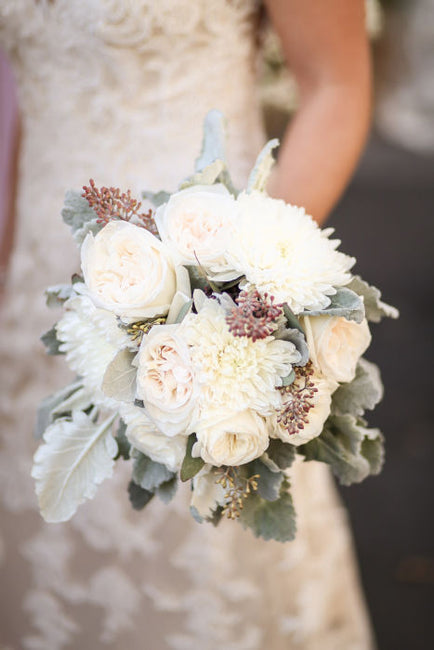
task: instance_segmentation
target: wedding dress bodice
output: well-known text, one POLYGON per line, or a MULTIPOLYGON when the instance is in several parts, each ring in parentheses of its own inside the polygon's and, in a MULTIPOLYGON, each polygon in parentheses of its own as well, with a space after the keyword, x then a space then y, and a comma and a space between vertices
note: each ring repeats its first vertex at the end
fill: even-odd
POLYGON ((228 119, 228 158, 236 182, 241 186, 264 140, 255 83, 257 5, 253 0, 0 0, 0 46, 6 49, 17 79, 23 127, 18 193, 16 243, 1 323, 0 351, 2 451, 0 457, 0 492, 3 503, 0 539, 0 567, 7 590, 3 603, 0 643, 13 650, 112 649, 145 650, 263 650, 299 649, 304 650, 370 650, 369 629, 357 584, 346 520, 324 465, 297 465, 293 472, 294 496, 300 520, 297 541, 286 545, 258 540, 236 523, 225 520, 218 529, 193 522, 187 509, 188 486, 183 486, 169 507, 153 501, 142 513, 132 512, 125 493, 129 470, 126 464, 116 467, 115 478, 103 484, 95 500, 84 505, 69 524, 45 525, 37 513, 29 467, 35 446, 30 438, 37 401, 69 380, 61 359, 46 358, 37 337, 52 325, 55 315, 45 308, 42 293, 45 286, 68 281, 68 274, 78 270, 78 253, 60 215, 65 189, 82 187, 92 176, 98 185, 115 185, 125 189, 173 190, 192 169, 200 148, 203 117, 211 107, 221 109, 228 119))

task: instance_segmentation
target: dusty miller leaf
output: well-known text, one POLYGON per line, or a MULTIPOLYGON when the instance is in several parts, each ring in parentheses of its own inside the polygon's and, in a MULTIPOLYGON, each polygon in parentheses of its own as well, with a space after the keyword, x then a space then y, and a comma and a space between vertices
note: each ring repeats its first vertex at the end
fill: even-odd
POLYGON ((280 490, 284 477, 283 473, 272 471, 261 459, 256 459, 247 465, 248 473, 249 477, 256 474, 260 475, 257 481, 257 493, 259 496, 267 501, 274 501, 278 499, 280 494, 280 490))
POLYGON ((288 490, 289 484, 285 481, 282 486, 281 493, 278 499, 272 502, 266 501, 256 494, 252 494, 245 500, 243 509, 240 518, 240 522, 244 528, 250 528, 255 536, 268 540, 272 539, 282 542, 290 541, 295 538, 296 528, 295 512, 291 496, 288 490))
POLYGON ((265 454, 278 468, 283 470, 289 468, 295 460, 296 452, 294 446, 283 442, 279 439, 270 439, 270 442, 265 454))
POLYGON ((117 449, 117 445, 111 433, 114 416, 108 418, 101 423, 95 423, 89 416, 82 412, 73 412, 73 419, 59 418, 48 428, 44 435, 44 443, 36 451, 32 473, 36 483, 36 491, 42 516, 48 522, 59 522, 69 520, 77 510, 78 506, 86 500, 94 497, 98 486, 104 479, 111 476, 117 449))
POLYGON ((144 191, 140 194, 142 194, 142 198, 149 200, 156 208, 168 202, 170 198, 171 194, 165 191, 160 191, 156 193, 149 191, 144 191))
POLYGON ((168 503, 172 500, 176 493, 178 485, 178 479, 176 475, 173 478, 163 483, 158 487, 156 489, 155 493, 164 503, 168 503))
POLYGON ((215 160, 207 166, 201 171, 189 177, 182 182, 179 187, 180 190, 196 185, 212 185, 220 180, 222 172, 225 170, 225 165, 222 160, 215 160))
POLYGON ((44 293, 46 297, 46 303, 49 308, 54 308, 62 306, 74 293, 74 287, 70 284, 59 284, 47 288, 44 293))
POLYGON ((353 291, 363 298, 366 316, 367 320, 377 323, 381 321, 383 317, 398 318, 399 314, 397 309, 381 301, 381 294, 380 290, 364 281, 360 276, 354 276, 351 281, 347 286, 353 291))
POLYGON ((137 353, 131 352, 126 348, 117 353, 117 354, 107 368, 104 375, 102 387, 103 391, 106 395, 119 401, 134 402, 136 390, 136 381, 137 369, 132 363, 137 353))
POLYGON ((153 461, 149 457, 135 449, 131 454, 134 460, 133 469, 132 480, 141 487, 146 490, 153 492, 164 483, 172 479, 174 475, 164 464, 153 461))
POLYGON ((283 311, 290 330, 294 329, 298 330, 301 334, 305 334, 304 330, 300 322, 291 309, 287 303, 283 303, 283 311))
POLYGON ((134 481, 130 481, 128 488, 129 499, 134 510, 142 510, 149 502, 154 496, 154 493, 150 491, 144 489, 138 485, 134 481))
POLYGON ((62 342, 58 340, 57 335, 56 326, 54 325, 51 329, 44 333, 40 338, 45 347, 47 355, 61 355, 65 353, 61 351, 60 346, 62 342))
POLYGON ((37 413, 34 435, 36 439, 40 439, 43 433, 54 420, 59 417, 64 417, 72 412, 72 410, 84 410, 91 405, 91 397, 89 392, 85 389, 81 380, 77 380, 53 394, 44 399, 40 404, 37 413))
POLYGON ((226 161, 225 149, 226 139, 226 132, 225 119, 222 113, 217 110, 210 110, 206 116, 204 121, 202 147, 201 152, 195 163, 195 172, 197 173, 202 171, 212 163, 217 160, 224 162, 226 161))
POLYGON ((271 139, 264 147, 260 153, 249 176, 247 187, 247 192, 251 192, 255 190, 260 191, 265 191, 266 185, 275 161, 271 152, 279 145, 279 139, 271 139))
POLYGON ((325 309, 306 311, 302 312, 301 316, 327 316, 344 317, 357 323, 361 323, 365 315, 365 310, 362 298, 355 292, 347 287, 339 287, 335 295, 330 296, 331 303, 325 309))
POLYGON ((205 463, 202 458, 198 457, 196 458, 192 457, 192 449, 197 440, 196 436, 193 432, 189 437, 187 441, 186 455, 184 457, 180 473, 180 479, 184 482, 192 478, 201 470, 205 463))
POLYGON ((129 460, 130 456, 131 449, 131 445, 126 435, 126 431, 127 427, 124 421, 121 420, 118 427, 115 437, 118 447, 118 453, 115 460, 121 457, 125 460, 129 460))
POLYGON ((356 416, 362 415, 366 409, 372 410, 383 397, 383 385, 381 381, 380 372, 376 365, 362 358, 358 362, 355 378, 351 382, 340 385, 333 395, 332 402, 333 412, 337 414, 344 414, 349 413, 356 416))
MULTIPOLYGON (((309 359, 309 351, 304 334, 298 329, 286 328, 279 328, 274 334, 275 338, 282 340, 288 341, 292 343, 300 354, 300 359, 297 363, 293 363, 293 365, 298 366, 305 366, 309 359)), ((288 383, 292 383, 293 379, 292 380, 288 383)))
POLYGON ((103 224, 97 223, 97 216, 95 212, 89 205, 86 199, 78 192, 71 190, 66 193, 64 207, 62 211, 62 216, 65 223, 71 227, 73 237, 80 246, 89 232, 95 234, 102 229, 103 224))

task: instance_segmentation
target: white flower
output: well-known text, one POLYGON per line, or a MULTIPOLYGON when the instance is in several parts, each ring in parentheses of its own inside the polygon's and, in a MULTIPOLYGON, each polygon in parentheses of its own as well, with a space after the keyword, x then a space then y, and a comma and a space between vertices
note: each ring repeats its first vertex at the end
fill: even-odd
POLYGON ((196 185, 180 191, 172 195, 167 203, 158 208, 155 219, 162 240, 170 250, 175 262, 179 264, 196 265, 200 264, 212 275, 217 274, 220 280, 230 280, 240 275, 227 266, 226 251, 232 221, 237 205, 234 198, 222 184, 208 186, 196 185))
MULTIPOLYGON (((88 295, 73 295, 65 304, 66 311, 56 326, 57 338, 61 341, 60 350, 66 354, 66 360, 71 369, 83 378, 84 385, 94 393, 98 402, 115 404, 114 400, 109 400, 102 392, 102 385, 105 372, 109 364, 120 350, 128 346, 129 342, 129 337, 118 325, 116 318, 113 313, 95 307, 92 301, 88 295)), ((75 285, 76 290, 85 289, 84 285, 75 285)))
POLYGON ((205 413, 210 407, 223 412, 230 410, 240 411, 251 408, 264 415, 268 414, 281 402, 276 387, 282 385, 282 378, 291 373, 292 365, 300 360, 300 355, 293 343, 275 339, 271 336, 253 342, 249 337, 233 337, 226 322, 224 309, 214 298, 204 301, 198 314, 189 314, 181 324, 182 335, 191 347, 190 352, 200 390, 200 410, 205 413))
POLYGON ((218 477, 209 465, 205 465, 200 471, 192 480, 193 487, 190 505, 196 510, 200 517, 205 518, 212 517, 213 513, 219 505, 224 505, 226 501, 225 495, 226 491, 221 484, 216 482, 218 477))
POLYGON ((335 288, 346 284, 352 279, 349 270, 356 260, 335 250, 340 242, 328 239, 333 229, 321 230, 311 217, 305 214, 304 209, 287 204, 281 200, 273 199, 259 192, 252 192, 251 194, 241 193, 237 200, 239 212, 234 223, 234 234, 229 243, 228 257, 232 266, 247 278, 247 287, 254 284, 260 292, 273 295, 277 303, 286 302, 296 314, 306 309, 322 309, 328 306, 330 302, 329 296, 336 293, 335 288))
POLYGON ((258 415, 255 411, 247 410, 240 412, 232 412, 227 408, 223 417, 221 411, 209 412, 207 421, 201 421, 196 431, 198 441, 194 447, 194 454, 200 453, 200 455, 205 462, 217 466, 225 465, 234 466, 247 463, 263 454, 269 443, 269 438, 265 419, 258 415))
POLYGON ((183 436, 166 437, 146 415, 144 409, 130 405, 122 404, 119 410, 121 416, 127 426, 126 431, 126 436, 133 447, 145 454, 155 462, 163 463, 170 471, 178 471, 181 467, 186 451, 186 438, 183 436))
POLYGON ((167 314, 176 290, 176 281, 174 268, 168 250, 159 240, 145 229, 124 221, 111 221, 95 237, 90 233, 86 236, 81 249, 81 263, 85 281, 91 296, 97 306, 111 311, 126 321, 130 321, 167 314))
POLYGON ((371 336, 366 318, 359 324, 341 317, 316 316, 318 317, 306 317, 302 320, 312 361, 327 378, 339 382, 350 382, 355 377, 357 361, 366 350, 371 342, 371 336))
MULTIPOLYGON (((296 446, 304 444, 321 434, 324 424, 330 413, 331 407, 331 396, 338 386, 338 384, 324 377, 319 372, 314 372, 311 379, 317 392, 315 392, 311 401, 312 405, 307 414, 308 422, 295 433, 289 433, 287 429, 278 421, 275 415, 268 419, 269 428, 271 437, 279 437, 283 442, 292 444, 296 446)), ((292 393, 282 393, 282 407, 290 408, 293 402, 292 393)))
POLYGON ((137 398, 143 400, 147 412, 157 425, 159 429, 169 436, 185 433, 190 422, 196 401, 196 393, 193 369, 189 349, 179 332, 179 325, 159 325, 152 328, 149 334, 143 338, 137 358, 136 363, 138 367, 137 378, 137 398))

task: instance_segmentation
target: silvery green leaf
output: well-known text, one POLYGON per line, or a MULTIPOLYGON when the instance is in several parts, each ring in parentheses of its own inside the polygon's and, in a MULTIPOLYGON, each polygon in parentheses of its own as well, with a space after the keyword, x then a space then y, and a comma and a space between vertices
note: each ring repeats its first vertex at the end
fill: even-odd
POLYGON ((355 292, 347 287, 341 287, 337 289, 336 294, 330 296, 330 304, 325 309, 317 310, 309 310, 302 312, 301 316, 327 316, 344 317, 357 323, 361 323, 365 315, 365 310, 362 298, 355 292))
POLYGON ((279 439, 270 439, 269 445, 264 455, 268 457, 278 468, 283 470, 289 468, 295 460, 296 452, 294 446, 283 442, 279 439))
POLYGON ((46 297, 46 303, 49 308, 55 308, 63 305, 74 293, 74 289, 72 285, 68 284, 59 284, 47 288, 44 293, 46 297))
POLYGON ((296 530, 295 512, 291 496, 288 491, 288 483, 285 481, 282 487, 280 498, 272 502, 266 501, 256 494, 250 494, 244 502, 244 507, 241 513, 240 522, 244 528, 250 528, 255 536, 268 540, 272 539, 282 542, 290 541, 295 538, 296 530))
POLYGON ((271 139, 264 147, 260 153, 255 163, 254 167, 249 176, 247 187, 247 192, 251 192, 255 190, 264 191, 273 166, 275 162, 272 152, 279 144, 279 139, 271 139))
POLYGON ((193 432, 189 437, 187 442, 186 453, 185 457, 184 457, 180 473, 180 479, 184 482, 194 477, 202 468, 205 464, 202 458, 192 456, 192 449, 197 440, 196 436, 193 432))
POLYGON ((291 309, 287 303, 283 303, 283 312, 289 327, 289 329, 296 329, 300 331, 304 336, 304 330, 300 322, 291 309))
POLYGON ((202 523, 204 519, 199 513, 196 507, 190 505, 190 512, 194 520, 198 523, 202 523))
MULTIPOLYGON (((300 359, 296 364, 294 361, 293 365, 298 366, 304 366, 309 360, 309 351, 304 334, 298 329, 284 328, 279 328, 274 334, 275 338, 291 342, 295 346, 297 350, 300 354, 300 359)), ((293 379, 292 380, 288 383, 292 383, 293 379)))
POLYGON ((174 297, 171 304, 166 321, 166 324, 176 324, 180 323, 191 310, 194 301, 183 293, 177 292, 174 297))
POLYGON ((44 399, 40 404, 37 413, 34 435, 36 439, 40 439, 47 428, 57 417, 66 415, 74 408, 77 410, 83 410, 91 405, 90 394, 84 389, 82 381, 79 380, 72 383, 44 399), (71 404, 71 398, 76 398, 80 401, 73 401, 71 404))
POLYGON ((226 141, 226 128, 224 115, 219 111, 214 109, 208 112, 204 121, 202 146, 200 154, 195 163, 195 172, 197 173, 202 171, 212 163, 217 160, 224 162, 226 161, 225 149, 226 141))
POLYGON ((164 503, 168 503, 172 500, 176 493, 178 485, 178 480, 176 474, 173 478, 163 483, 157 487, 155 493, 164 503))
POLYGON ((380 372, 376 365, 361 358, 357 365, 355 378, 349 383, 341 384, 333 395, 332 401, 334 413, 339 414, 349 413, 357 416, 362 415, 366 409, 373 409, 383 397, 383 385, 381 381, 380 372))
POLYGON ((171 196, 169 192, 164 191, 160 191, 156 193, 149 191, 141 191, 142 198, 149 200, 156 208, 168 202, 171 196))
POLYGON ((111 397, 119 401, 134 402, 136 390, 136 379, 137 369, 133 365, 133 361, 137 353, 131 352, 127 349, 123 349, 117 354, 108 366, 104 375, 102 387, 103 392, 109 397, 111 397))
POLYGON ((203 291, 199 289, 195 289, 193 292, 193 300, 194 306, 197 312, 199 312, 202 308, 208 299, 206 295, 203 291))
POLYGON ((42 516, 48 522, 59 522, 69 520, 77 510, 78 506, 86 500, 94 497, 98 486, 104 479, 111 476, 114 463, 113 459, 117 452, 117 445, 111 434, 111 429, 115 416, 110 417, 101 423, 95 423, 89 416, 82 412, 73 412, 73 419, 59 418, 48 428, 44 435, 44 444, 40 445, 34 457, 32 476, 36 482, 36 491, 42 516))
POLYGON ((133 449, 132 456, 134 460, 133 469, 132 480, 142 488, 153 492, 158 487, 164 483, 172 479, 174 475, 164 464, 153 461, 149 457, 135 449, 133 449))
POLYGON ((131 449, 131 445, 126 435, 126 430, 127 426, 123 420, 121 420, 118 427, 115 437, 118 447, 118 451, 117 458, 121 457, 125 460, 129 460, 130 456, 131 449))
POLYGON ((128 488, 129 499, 133 509, 138 510, 142 510, 149 502, 154 496, 153 492, 146 490, 142 488, 133 481, 130 481, 128 488))
POLYGON ((389 317, 395 319, 399 317, 399 311, 395 308, 381 301, 381 294, 380 290, 364 281, 360 276, 354 276, 351 281, 347 286, 353 291, 363 298, 366 316, 367 320, 377 323, 381 321, 383 317, 389 317))
POLYGON ((194 265, 188 265, 184 268, 186 268, 188 272, 191 286, 192 290, 198 289, 202 290, 209 285, 208 279, 206 275, 203 270, 199 267, 194 265))
POLYGON ((80 246, 89 232, 96 234, 104 225, 97 223, 97 216, 95 212, 89 205, 86 199, 78 192, 71 190, 66 193, 64 207, 62 211, 62 216, 65 223, 71 227, 72 233, 77 242, 80 246))
POLYGON ((225 165, 222 160, 215 160, 204 168, 203 170, 185 179, 179 186, 179 191, 195 185, 212 185, 221 179, 221 174, 225 169, 225 165))
POLYGON ((61 355, 65 353, 60 350, 61 341, 59 341, 57 337, 56 326, 54 325, 51 329, 44 333, 40 338, 46 349, 46 353, 49 355, 61 355))
POLYGON ((329 464, 334 474, 344 486, 363 481, 368 475, 379 473, 384 459, 383 440, 381 432, 377 429, 369 429, 362 425, 354 416, 347 414, 332 416, 328 419, 320 436, 312 440, 305 445, 298 447, 298 452, 305 456, 306 460, 316 460, 329 464))
POLYGON ((259 496, 267 501, 274 501, 279 498, 281 486, 284 479, 284 473, 272 471, 261 459, 257 459, 249 463, 247 467, 249 476, 255 475, 259 475, 257 482, 257 493, 259 496))
POLYGON ((283 388, 284 387, 286 387, 292 384, 296 378, 295 371, 292 369, 290 373, 286 376, 282 378, 281 379, 283 388))

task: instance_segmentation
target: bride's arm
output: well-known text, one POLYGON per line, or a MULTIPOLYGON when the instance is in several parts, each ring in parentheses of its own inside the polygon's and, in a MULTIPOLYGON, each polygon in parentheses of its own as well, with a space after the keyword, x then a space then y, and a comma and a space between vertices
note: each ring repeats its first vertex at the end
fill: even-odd
POLYGON ((291 203, 301 205, 321 223, 325 219, 344 189, 357 162, 369 130, 371 98, 371 67, 369 46, 365 28, 364 0, 265 0, 271 20, 280 37, 287 62, 297 81, 299 92, 299 108, 283 139, 276 168, 269 187, 270 193, 291 203))

